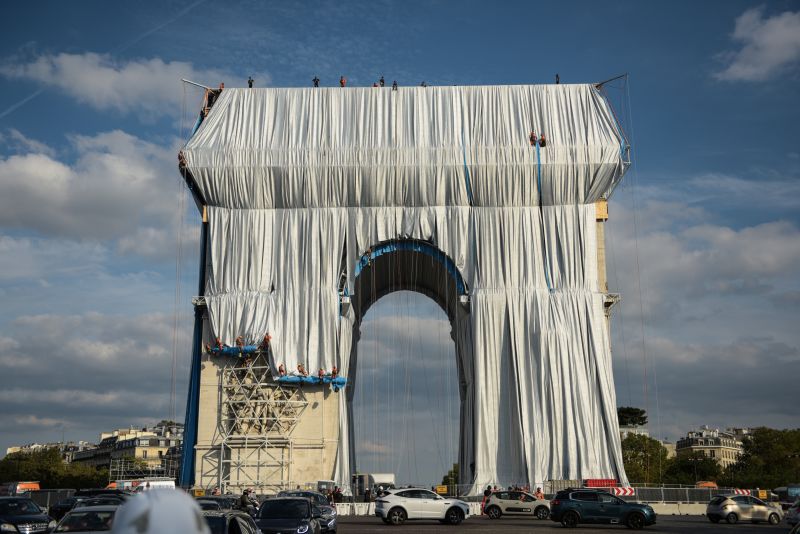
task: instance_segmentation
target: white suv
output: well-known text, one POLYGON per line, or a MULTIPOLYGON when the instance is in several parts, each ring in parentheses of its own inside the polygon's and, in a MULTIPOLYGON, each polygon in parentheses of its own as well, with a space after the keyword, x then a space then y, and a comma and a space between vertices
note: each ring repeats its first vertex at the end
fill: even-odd
POLYGON ((407 520, 420 519, 429 519, 438 520, 443 523, 458 524, 469 517, 469 507, 466 502, 457 499, 445 498, 429 490, 417 488, 404 488, 400 489, 393 489, 376 500, 375 515, 380 517, 387 524, 400 525, 407 520))

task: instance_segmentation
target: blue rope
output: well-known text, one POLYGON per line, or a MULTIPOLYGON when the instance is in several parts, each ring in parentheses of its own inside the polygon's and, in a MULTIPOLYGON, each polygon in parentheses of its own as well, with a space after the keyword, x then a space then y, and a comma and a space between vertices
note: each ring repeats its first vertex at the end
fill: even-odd
POLYGON ((544 271, 549 292, 553 293, 553 288, 551 284, 547 259, 547 250, 546 237, 544 225, 543 206, 542 183, 541 174, 540 144, 538 140, 535 141, 535 153, 537 168, 537 179, 540 215, 542 241, 544 253, 544 271))
POLYGON ((471 186, 470 176, 467 164, 466 153, 465 141, 463 127, 461 134, 462 140, 462 145, 463 161, 465 173, 465 179, 467 191, 468 198, 470 205, 473 205, 473 195, 472 191, 471 186))

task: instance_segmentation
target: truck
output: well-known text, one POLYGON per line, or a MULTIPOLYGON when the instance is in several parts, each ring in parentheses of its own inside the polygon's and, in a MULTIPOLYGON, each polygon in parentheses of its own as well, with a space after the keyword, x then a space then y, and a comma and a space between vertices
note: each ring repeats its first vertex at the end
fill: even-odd
POLYGON ((0 485, 0 496, 12 496, 21 495, 27 492, 41 490, 39 481, 20 481, 18 482, 5 482, 0 485))
POLYGON ((392 473, 357 473, 352 475, 351 479, 354 496, 363 496, 368 487, 373 496, 381 485, 384 489, 395 487, 395 475, 392 473))
POLYGON ((119 490, 128 490, 137 493, 157 488, 175 488, 175 480, 168 477, 147 477, 149 478, 144 478, 124 480, 117 480, 115 483, 115 488, 119 490))

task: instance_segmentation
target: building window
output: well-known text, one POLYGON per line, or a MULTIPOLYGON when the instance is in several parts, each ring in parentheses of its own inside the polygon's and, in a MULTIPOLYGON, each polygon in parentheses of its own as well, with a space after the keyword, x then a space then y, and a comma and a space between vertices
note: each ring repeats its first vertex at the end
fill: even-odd
POLYGON ((715 458, 716 457, 715 452, 714 450, 710 450, 712 451, 708 451, 710 452, 710 456, 711 458, 715 458))
POLYGON ((144 450, 142 454, 142 458, 145 458, 145 460, 148 456, 148 451, 146 450, 144 450))

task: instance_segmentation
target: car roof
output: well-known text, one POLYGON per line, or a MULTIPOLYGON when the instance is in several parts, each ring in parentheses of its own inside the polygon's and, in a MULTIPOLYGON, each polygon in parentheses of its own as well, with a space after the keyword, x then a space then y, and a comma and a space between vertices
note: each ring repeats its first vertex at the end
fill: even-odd
POLYGON ((296 501, 309 502, 308 498, 302 497, 279 496, 266 500, 265 502, 286 501, 296 501))
POLYGON ((105 505, 99 505, 95 506, 91 506, 76 508, 67 513, 71 513, 75 511, 79 511, 81 513, 94 511, 96 512, 100 512, 115 511, 119 509, 119 506, 105 505))
POLYGON ((237 510, 204 510, 200 513, 205 517, 218 517, 241 516, 245 516, 249 517, 249 515, 241 511, 237 510))

